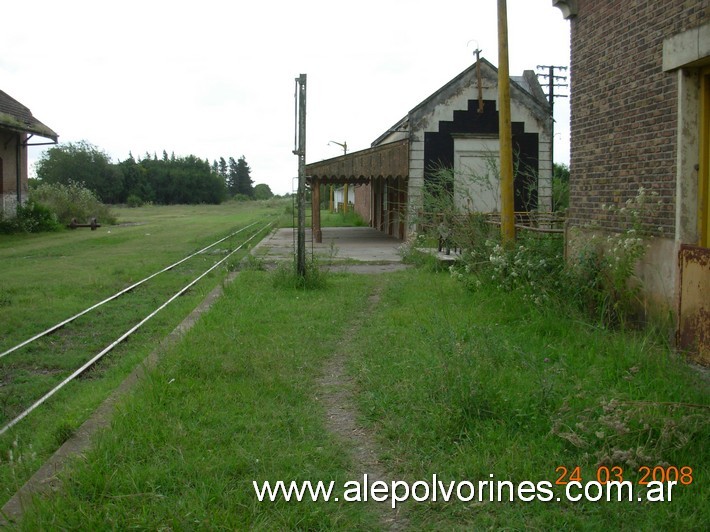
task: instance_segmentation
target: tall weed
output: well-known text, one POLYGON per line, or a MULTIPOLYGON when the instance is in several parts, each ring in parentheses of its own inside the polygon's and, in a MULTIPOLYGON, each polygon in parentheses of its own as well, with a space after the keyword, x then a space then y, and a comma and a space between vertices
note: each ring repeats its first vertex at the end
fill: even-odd
POLYGON ((595 235, 582 247, 576 256, 564 260, 564 242, 560 235, 519 232, 515 245, 507 246, 502 244, 498 234, 483 222, 471 218, 464 230, 458 228, 456 241, 464 244, 460 264, 450 267, 451 275, 474 289, 488 283, 507 291, 521 291, 525 298, 539 305, 546 304, 554 300, 574 303, 592 318, 606 326, 624 327, 633 323, 641 307, 642 282, 637 275, 636 268, 649 246, 648 241, 650 237, 642 224, 648 209, 653 206, 654 193, 648 194, 641 186, 635 198, 629 199, 622 208, 604 206, 626 229, 602 238, 595 235))
POLYGON ((96 195, 81 183, 71 181, 68 185, 57 183, 51 184, 43 183, 30 191, 30 198, 49 207, 56 215, 60 223, 69 224, 74 218, 80 223, 87 223, 90 219, 95 217, 101 224, 116 224, 116 219, 108 207, 101 202, 96 195))
POLYGON ((8 234, 15 233, 33 233, 55 231, 61 228, 56 216, 47 206, 30 199, 23 205, 18 206, 15 216, 5 217, 0 210, 0 233, 8 234))

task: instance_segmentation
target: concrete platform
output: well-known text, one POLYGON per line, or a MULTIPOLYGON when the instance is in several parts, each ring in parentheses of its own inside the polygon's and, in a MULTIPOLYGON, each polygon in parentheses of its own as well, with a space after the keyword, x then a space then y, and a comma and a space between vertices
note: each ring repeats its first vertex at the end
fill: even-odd
MULTIPOLYGON (((398 251, 401 241, 369 227, 327 227, 322 229, 323 243, 316 243, 312 241, 310 229, 306 230, 306 257, 316 256, 322 264, 353 272, 372 273, 396 270, 406 268, 398 251)), ((251 252, 268 263, 294 260, 296 234, 293 228, 282 228, 276 230, 266 237, 251 252)))

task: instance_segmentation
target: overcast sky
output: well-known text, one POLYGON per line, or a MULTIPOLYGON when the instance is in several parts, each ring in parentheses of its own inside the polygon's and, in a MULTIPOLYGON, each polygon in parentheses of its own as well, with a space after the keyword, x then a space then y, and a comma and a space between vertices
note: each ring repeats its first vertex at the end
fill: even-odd
MULTIPOLYGON (((307 73, 307 163, 340 155, 343 149, 329 141, 347 142, 349 151, 363 149, 408 111, 473 63, 476 45, 483 50, 482 56, 498 66, 496 0, 360 0, 349 2, 316 0, 200 1, 124 0, 120 2, 89 0, 35 0, 4 3, 0 36, 0 89, 30 108, 35 117, 59 133, 60 142, 86 140, 106 152, 114 162, 155 152, 213 159, 246 156, 255 183, 268 183, 276 194, 289 192, 298 166, 294 154, 294 79, 301 73, 307 73)), ((508 0, 510 74, 517 75, 540 64, 569 65, 569 24, 549 0, 508 0)), ((560 98, 556 105, 555 161, 569 162, 569 98, 560 98)), ((41 155, 40 147, 30 151, 31 163, 41 155)))

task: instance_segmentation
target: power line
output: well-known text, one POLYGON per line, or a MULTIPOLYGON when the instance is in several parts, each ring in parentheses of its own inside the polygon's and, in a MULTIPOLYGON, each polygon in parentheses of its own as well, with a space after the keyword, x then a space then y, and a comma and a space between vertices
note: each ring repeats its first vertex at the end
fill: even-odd
POLYGON ((558 81, 567 81, 567 76, 556 75, 554 71, 568 71, 568 66, 544 65, 538 65, 536 69, 548 71, 545 73, 536 73, 539 78, 547 78, 547 96, 549 104, 550 112, 551 141, 550 146, 550 160, 554 164, 554 113, 554 98, 567 97, 569 95, 556 93, 555 89, 568 87, 568 83, 558 83, 558 81))
POLYGON ((538 65, 536 69, 543 70, 547 70, 547 73, 537 73, 537 76, 543 78, 547 78, 546 87, 547 85, 547 96, 550 107, 550 113, 553 114, 554 98, 561 97, 569 97, 565 94, 557 94, 555 88, 569 87, 568 83, 557 83, 558 80, 567 81, 568 77, 554 74, 556 70, 561 71, 568 71, 568 66, 542 65, 538 65))

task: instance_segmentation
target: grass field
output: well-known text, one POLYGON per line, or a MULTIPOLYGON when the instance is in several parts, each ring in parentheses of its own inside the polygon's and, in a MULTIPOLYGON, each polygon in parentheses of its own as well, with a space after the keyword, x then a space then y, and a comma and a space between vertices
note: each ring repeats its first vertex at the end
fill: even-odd
MULTIPOLYGON (((710 521, 708 475, 710 430, 708 373, 691 367, 648 334, 609 331, 589 324, 565 304, 535 307, 515 293, 504 293, 487 286, 470 293, 446 273, 411 270, 376 277, 329 273, 324 289, 300 290, 276 283, 273 272, 242 271, 212 308, 179 343, 164 350, 160 362, 119 405, 110 430, 100 434, 92 450, 71 466, 61 490, 37 501, 20 526, 24 529, 154 529, 367 530, 387 528, 375 506, 348 502, 258 502, 252 481, 335 481, 338 487, 367 473, 350 452, 359 438, 344 439, 330 432, 320 379, 335 353, 344 355, 346 372, 351 378, 360 429, 376 441, 376 452, 392 479, 429 482, 435 473, 442 482, 495 480, 550 482, 557 497, 564 487, 554 482, 576 479, 595 480, 600 471, 620 472, 642 492, 643 466, 683 470, 685 483, 676 487, 671 502, 520 502, 418 502, 403 506, 411 530, 530 529, 705 529, 710 521), (379 300, 368 313, 370 295, 376 292, 379 300)), ((23 432, 16 447, 8 440, 0 450, 4 460, 8 449, 25 456, 32 453, 33 432, 23 432)), ((8 480, 24 472, 25 462, 0 463, 8 480)), ((68 418, 57 404, 41 422, 68 418)), ((157 342, 159 330, 144 346, 157 342)))
MULTIPOLYGON (((0 307, 4 315, 0 325, 0 353, 253 221, 262 220, 254 229, 283 212, 283 205, 258 203, 232 204, 217 206, 151 207, 116 209, 120 225, 102 227, 96 231, 85 229, 48 234, 0 236, 0 253, 3 275, 0 284, 0 307)), ((239 235, 186 262, 57 331, 0 359, 0 427, 4 425, 84 362, 112 342, 240 242, 239 235)), ((226 274, 226 268, 217 269, 157 315, 135 334, 30 416, 0 438, 0 501, 4 502, 53 451, 62 443, 96 406, 226 274)))
POLYGON ((348 457, 348 444, 328 433, 317 381, 327 360, 339 349, 348 353, 348 370, 356 382, 360 422, 378 441, 380 455, 393 478, 412 482, 437 476, 445 481, 504 479, 555 482, 561 475, 558 466, 579 467, 584 481, 594 478, 599 464, 624 467, 626 479, 638 484, 640 465, 692 466, 693 483, 676 489, 672 503, 599 502, 432 502, 407 505, 408 521, 412 530, 500 528, 519 529, 702 529, 708 522, 708 411, 685 405, 708 405, 708 380, 644 337, 600 330, 552 308, 542 313, 514 296, 491 291, 466 293, 447 275, 413 270, 379 277, 331 274, 326 289, 311 291, 275 288, 270 272, 243 271, 214 307, 120 407, 111 429, 100 437, 94 450, 74 468, 62 491, 40 502, 24 521, 23 528, 185 528, 351 530, 382 527, 372 506, 345 502, 257 502, 251 481, 334 480, 338 486, 365 473, 348 457), (381 300, 371 315, 361 313, 376 284, 382 288, 381 300), (355 339, 341 343, 355 323, 363 325, 355 339))

